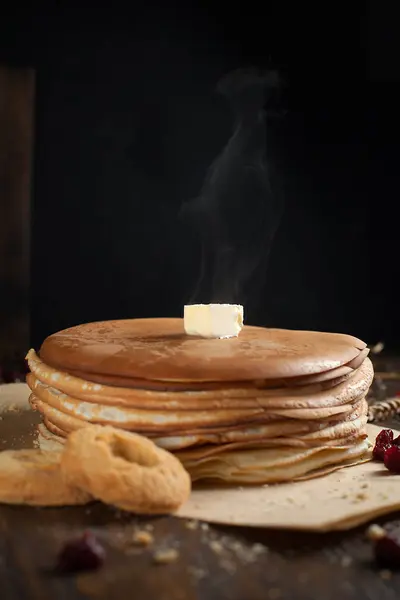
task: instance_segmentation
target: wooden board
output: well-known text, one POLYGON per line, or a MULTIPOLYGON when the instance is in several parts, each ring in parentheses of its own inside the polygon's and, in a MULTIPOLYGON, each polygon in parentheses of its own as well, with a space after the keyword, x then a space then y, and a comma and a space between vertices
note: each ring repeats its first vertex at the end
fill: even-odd
POLYGON ((0 357, 13 357, 24 353, 29 344, 29 282, 30 260, 30 213, 34 102, 34 71, 27 69, 13 69, 0 66, 0 357))
MULTIPOLYGON (((246 528, 213 527, 175 518, 140 519, 97 504, 81 508, 55 509, 40 509, 0 506, 0 575, 2 600, 22 600, 57 599, 79 600, 85 598, 109 599, 162 600, 288 600, 299 599, 348 600, 352 599, 387 600, 398 598, 400 593, 400 574, 379 570, 373 561, 371 544, 364 538, 365 526, 350 531, 327 534, 307 534, 299 532, 246 528), (64 541, 90 528, 101 540, 107 549, 106 563, 100 571, 68 577, 56 577, 52 570, 58 552, 64 541), (179 554, 177 561, 168 565, 154 565, 153 551, 161 548, 176 548, 179 554), (155 542, 149 548, 137 548, 131 542, 136 528, 149 528, 155 542)), ((32 417, 13 414, 17 408, 12 404, 10 414, 3 414, 0 423, 0 443, 5 439, 17 448, 31 429, 32 417)), ((400 526, 400 514, 378 520, 391 528, 400 526)), ((390 425, 399 429, 399 420, 390 425)))
POLYGON ((400 591, 400 575, 381 573, 372 565, 370 544, 365 540, 362 529, 343 534, 321 536, 279 532, 214 528, 190 530, 183 520, 168 518, 149 521, 122 516, 98 504, 90 508, 61 510, 38 510, 3 507, 0 512, 0 578, 2 585, 1 600, 50 599, 76 600, 85 598, 121 600, 129 599, 140 600, 290 600, 299 599, 348 600, 357 598, 383 600, 396 599, 400 591), (98 535, 107 548, 107 562, 99 572, 84 574, 73 577, 57 577, 51 574, 51 568, 63 541, 89 527, 98 535), (153 565, 152 548, 138 549, 124 542, 124 536, 131 535, 136 525, 143 527, 151 525, 156 547, 176 547, 179 552, 178 561, 168 565, 153 565), (252 548, 261 542, 269 549, 258 555, 252 548), (222 551, 217 550, 216 540, 223 547, 222 551))

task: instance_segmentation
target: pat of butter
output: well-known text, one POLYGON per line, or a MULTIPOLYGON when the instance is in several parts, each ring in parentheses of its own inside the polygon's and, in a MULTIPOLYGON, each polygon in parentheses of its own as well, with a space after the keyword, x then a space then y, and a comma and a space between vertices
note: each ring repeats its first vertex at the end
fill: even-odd
POLYGON ((184 306, 184 327, 186 334, 208 338, 226 338, 237 337, 243 326, 243 306, 239 305, 225 304, 195 304, 184 306))

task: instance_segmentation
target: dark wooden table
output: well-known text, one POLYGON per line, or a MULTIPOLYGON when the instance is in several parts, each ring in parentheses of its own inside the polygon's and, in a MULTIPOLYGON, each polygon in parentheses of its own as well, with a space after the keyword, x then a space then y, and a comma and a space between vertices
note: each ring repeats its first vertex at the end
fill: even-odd
MULTIPOLYGON (((89 598, 120 600, 195 600, 268 600, 299 599, 339 600, 355 599, 387 600, 400 598, 400 573, 379 569, 373 562, 371 543, 365 539, 365 526, 345 533, 324 534, 307 534, 251 529, 214 527, 173 518, 143 519, 120 513, 98 504, 82 508, 66 509, 36 509, 4 506, 0 507, 0 600, 78 599, 89 598), (107 550, 106 564, 98 571, 74 576, 56 576, 52 570, 57 553, 65 541, 90 528, 102 541, 107 550), (154 563, 153 557, 156 550, 174 548, 179 552, 176 561, 161 565, 154 563), (145 548, 133 545, 133 535, 136 528, 149 530, 154 542, 145 548)), ((400 515, 392 515, 378 521, 389 528, 400 527, 400 515)), ((400 388, 400 381, 389 383, 385 392, 389 395, 400 388)), ((400 424, 398 420, 391 423, 394 428, 400 424)), ((394 366, 387 364, 389 371, 394 366)))

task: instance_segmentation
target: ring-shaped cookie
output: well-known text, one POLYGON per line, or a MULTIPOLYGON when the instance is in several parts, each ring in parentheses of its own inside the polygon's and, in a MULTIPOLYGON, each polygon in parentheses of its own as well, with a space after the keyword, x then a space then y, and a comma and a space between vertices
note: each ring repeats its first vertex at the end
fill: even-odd
POLYGON ((54 451, 44 451, 37 449, 26 449, 22 450, 7 450, 0 453, 0 502, 10 504, 24 504, 36 506, 44 506, 82 505, 94 500, 89 494, 76 487, 66 479, 60 467, 61 453, 54 451))
POLYGON ((190 476, 176 457, 160 448, 145 437, 108 426, 98 426, 94 425, 73 432, 67 439, 62 456, 62 468, 70 483, 84 490, 97 499, 121 509, 141 514, 163 514, 174 512, 189 497, 191 486, 190 476))

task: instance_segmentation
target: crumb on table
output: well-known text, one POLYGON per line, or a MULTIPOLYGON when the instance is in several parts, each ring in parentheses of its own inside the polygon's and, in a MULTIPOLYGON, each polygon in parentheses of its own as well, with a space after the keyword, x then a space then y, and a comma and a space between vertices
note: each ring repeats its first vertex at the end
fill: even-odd
POLYGON ((139 531, 134 532, 133 538, 133 542, 136 544, 144 546, 148 546, 152 544, 154 540, 153 535, 148 531, 143 530, 139 530, 139 531))
POLYGON ((170 549, 165 549, 156 551, 153 556, 153 560, 155 564, 169 564, 177 561, 179 554, 177 550, 172 548, 168 548, 170 549))

